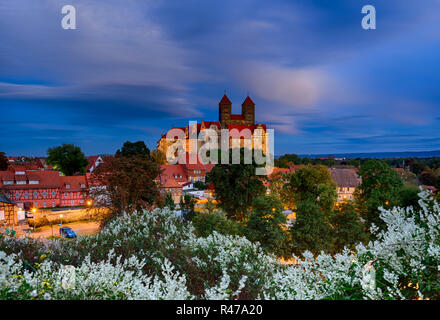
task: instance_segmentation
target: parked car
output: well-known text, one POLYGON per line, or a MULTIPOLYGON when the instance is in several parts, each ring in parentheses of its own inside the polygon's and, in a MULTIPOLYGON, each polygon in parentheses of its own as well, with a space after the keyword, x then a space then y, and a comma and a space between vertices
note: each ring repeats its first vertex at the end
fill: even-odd
POLYGON ((77 236, 73 230, 71 228, 67 227, 61 227, 60 230, 60 236, 63 238, 76 238, 77 236))

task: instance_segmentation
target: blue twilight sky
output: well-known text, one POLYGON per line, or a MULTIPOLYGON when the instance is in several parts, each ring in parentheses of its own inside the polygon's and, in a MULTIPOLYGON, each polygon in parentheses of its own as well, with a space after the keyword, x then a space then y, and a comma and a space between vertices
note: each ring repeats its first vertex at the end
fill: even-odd
POLYGON ((184 126, 191 120, 218 120, 218 102, 225 89, 233 104, 233 112, 238 113, 248 92, 256 104, 256 120, 275 129, 275 153, 323 153, 440 150, 440 0, 337 0, 331 1, 295 0, 224 0, 220 1, 208 0, 1 0, 0 5, 0 150, 10 155, 44 155, 47 148, 63 143, 78 144, 86 154, 113 153, 127 140, 143 140, 153 149, 160 135, 172 126, 184 126), (68 4, 75 5, 77 13, 77 30, 62 30, 61 25, 61 7, 68 4), (367 4, 375 5, 377 13, 377 29, 366 31, 361 28, 362 7, 367 4))

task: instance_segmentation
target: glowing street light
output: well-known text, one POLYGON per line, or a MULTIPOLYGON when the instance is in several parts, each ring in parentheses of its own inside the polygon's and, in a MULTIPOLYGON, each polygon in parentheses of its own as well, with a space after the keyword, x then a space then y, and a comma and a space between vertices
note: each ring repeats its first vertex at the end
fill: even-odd
POLYGON ((61 221, 60 226, 62 226, 62 222, 63 214, 61 214, 59 215, 60 219, 60 223, 61 221))
POLYGON ((32 208, 33 217, 32 215, 33 218, 34 226, 34 232, 35 230, 35 222, 37 209, 35 208, 36 207, 32 208))

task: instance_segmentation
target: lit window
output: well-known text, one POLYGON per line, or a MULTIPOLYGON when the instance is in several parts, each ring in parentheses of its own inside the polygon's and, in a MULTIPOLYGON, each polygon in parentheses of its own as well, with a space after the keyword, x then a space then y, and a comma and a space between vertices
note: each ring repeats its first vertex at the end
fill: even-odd
POLYGON ((68 184, 66 184, 66 188, 70 188, 70 185, 68 184))
POLYGON ((52 207, 55 207, 55 202, 53 200, 52 205, 52 207))
POLYGON ((39 184, 39 181, 37 180, 29 180, 29 184, 39 184))

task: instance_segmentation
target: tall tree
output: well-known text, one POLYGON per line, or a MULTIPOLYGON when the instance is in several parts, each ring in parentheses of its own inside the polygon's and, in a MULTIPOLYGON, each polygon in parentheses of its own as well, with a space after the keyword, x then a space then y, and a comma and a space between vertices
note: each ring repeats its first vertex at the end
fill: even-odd
POLYGON ((362 217, 367 221, 367 226, 370 227, 372 223, 381 228, 385 227, 385 223, 379 218, 380 212, 378 207, 391 208, 400 204, 400 191, 403 186, 403 182, 398 173, 384 162, 376 159, 369 159, 360 167, 359 174, 362 179, 362 183, 358 187, 355 192, 355 198, 362 217))
POLYGON ((229 151, 229 164, 217 164, 207 176, 207 181, 213 184, 215 189, 215 195, 220 207, 224 210, 229 218, 239 221, 244 221, 247 216, 247 210, 252 206, 253 199, 265 193, 265 188, 260 177, 256 175, 256 170, 257 166, 255 163, 249 164, 244 164, 244 149, 240 148, 240 164, 232 164, 232 150, 229 151))
POLYGON ((310 201, 315 202, 321 206, 325 210, 331 209, 337 198, 336 186, 327 167, 321 165, 315 166, 310 166, 310 165, 296 171, 291 177, 290 182, 286 186, 286 191, 295 202, 298 203, 304 201, 310 201))
POLYGON ((245 234, 250 241, 258 241, 261 245, 263 249, 278 256, 289 256, 288 243, 289 232, 285 231, 286 218, 282 212, 283 206, 280 200, 276 196, 272 195, 269 196, 265 195, 255 199, 253 203, 252 210, 246 223, 245 234))
POLYGON ((332 230, 329 223, 329 218, 328 214, 324 213, 317 203, 312 200, 306 200, 299 203, 297 206, 295 223, 289 228, 292 240, 293 251, 296 255, 300 255, 307 250, 316 255, 320 253, 320 251, 331 252, 333 248, 333 241, 332 230))
POLYGON ((141 156, 150 157, 150 151, 147 147, 143 141, 139 141, 135 142, 126 141, 121 149, 117 151, 115 156, 118 157, 120 156, 128 158, 136 156, 141 156))
POLYGON ((332 240, 333 246, 332 250, 334 253, 343 251, 344 246, 352 250, 359 242, 366 242, 368 239, 368 234, 365 229, 365 224, 362 222, 353 202, 344 202, 334 208, 334 212, 330 217, 330 224, 332 228, 332 240))
POLYGON ((0 171, 4 171, 8 169, 9 163, 7 157, 6 157, 4 152, 0 152, 0 171))
POLYGON ((63 145, 56 147, 48 149, 47 154, 48 154, 47 161, 48 164, 53 165, 54 169, 61 171, 64 175, 69 176, 76 174, 85 174, 85 169, 88 163, 87 159, 79 147, 72 144, 63 144, 63 145))
POLYGON ((109 201, 117 213, 123 211, 131 213, 137 210, 148 209, 155 203, 160 196, 158 186, 155 179, 160 172, 160 166, 148 158, 140 156, 128 157, 121 157, 109 158, 95 170, 93 172, 91 179, 92 186, 96 186, 90 191, 95 203, 102 200, 109 201))
POLYGON ((173 210, 175 209, 175 205, 174 201, 172 197, 172 194, 169 192, 167 192, 165 196, 165 207, 167 207, 171 210, 173 210))

